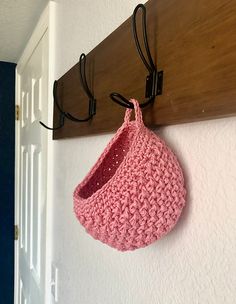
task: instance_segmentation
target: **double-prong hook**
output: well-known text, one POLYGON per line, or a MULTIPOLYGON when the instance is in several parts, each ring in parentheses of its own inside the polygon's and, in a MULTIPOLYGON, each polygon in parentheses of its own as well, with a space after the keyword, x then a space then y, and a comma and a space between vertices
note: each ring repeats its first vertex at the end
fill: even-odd
POLYGON ((63 127, 65 123, 66 118, 72 121, 77 122, 85 122, 90 120, 96 113, 96 101, 88 86, 86 78, 86 68, 85 70, 86 62, 86 56, 83 52, 80 57, 79 65, 80 81, 83 88, 89 100, 89 110, 88 117, 82 119, 80 118, 75 117, 68 112, 66 112, 63 110, 58 102, 57 93, 58 81, 55 81, 53 87, 53 95, 54 105, 56 106, 60 113, 59 124, 57 127, 50 127, 46 126, 43 122, 40 121, 40 124, 44 127, 49 130, 57 130, 63 127))
MULTIPOLYGON (((157 72, 157 69, 153 61, 151 54, 147 37, 146 13, 146 7, 142 4, 138 4, 133 12, 132 21, 132 27, 135 44, 140 57, 142 61, 148 70, 149 74, 146 78, 146 87, 145 98, 148 98, 144 102, 140 104, 141 109, 154 102, 156 96, 162 94, 163 71, 157 72), (146 58, 142 50, 138 36, 137 31, 137 13, 140 8, 142 11, 142 29, 144 45, 146 53, 146 58)), ((128 108, 134 108, 133 104, 126 98, 118 93, 114 92, 110 94, 111 99, 122 106, 128 108)))

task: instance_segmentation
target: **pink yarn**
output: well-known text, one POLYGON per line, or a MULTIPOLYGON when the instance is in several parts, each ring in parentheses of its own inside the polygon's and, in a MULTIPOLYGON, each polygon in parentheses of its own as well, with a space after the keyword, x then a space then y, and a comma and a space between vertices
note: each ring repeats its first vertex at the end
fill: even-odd
POLYGON ((130 121, 132 109, 127 109, 124 122, 84 180, 77 186, 74 192, 74 211, 79 221, 93 237, 121 251, 132 250, 149 245, 169 232, 175 225, 180 215, 185 202, 185 191, 182 171, 176 157, 165 142, 143 125, 142 114, 138 102, 133 99, 129 100, 134 104, 136 120, 130 121))

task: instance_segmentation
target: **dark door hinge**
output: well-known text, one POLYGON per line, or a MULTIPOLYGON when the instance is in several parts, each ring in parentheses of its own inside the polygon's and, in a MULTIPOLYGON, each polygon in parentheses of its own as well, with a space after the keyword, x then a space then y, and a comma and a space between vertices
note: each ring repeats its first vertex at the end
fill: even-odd
POLYGON ((16 225, 14 227, 14 240, 18 240, 19 238, 19 227, 20 226, 16 225))
POLYGON ((20 109, 19 105, 16 105, 15 112, 16 119, 17 121, 20 120, 20 109))

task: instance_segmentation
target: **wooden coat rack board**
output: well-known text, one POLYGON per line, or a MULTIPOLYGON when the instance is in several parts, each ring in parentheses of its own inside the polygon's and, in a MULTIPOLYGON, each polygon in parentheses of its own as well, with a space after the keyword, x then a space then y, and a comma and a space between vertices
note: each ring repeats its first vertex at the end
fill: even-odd
MULTIPOLYGON (((158 69, 164 71, 163 92, 161 96, 157 96, 154 104, 143 109, 144 120, 147 126, 151 127, 231 116, 236 114, 236 0, 151 0, 146 3, 147 13, 147 32, 151 52, 158 69)), ((53 132, 53 139, 89 135, 114 131, 121 125, 125 109, 112 101, 108 95, 112 92, 118 92, 129 98, 134 97, 141 102, 144 100, 145 82, 147 71, 138 55, 132 35, 131 17, 87 55, 87 81, 97 101, 97 109, 96 114, 91 121, 78 123, 66 120, 64 127, 53 132)), ((86 117, 88 113, 88 99, 81 87, 79 75, 79 66, 77 64, 58 80, 58 99, 64 110, 77 117, 86 117)), ((58 125, 59 117, 58 111, 54 106, 54 126, 58 125)))

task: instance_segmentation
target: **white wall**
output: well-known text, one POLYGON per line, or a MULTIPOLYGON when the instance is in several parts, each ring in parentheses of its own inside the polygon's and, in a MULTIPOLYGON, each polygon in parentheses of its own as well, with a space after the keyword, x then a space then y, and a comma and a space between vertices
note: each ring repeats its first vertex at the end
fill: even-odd
MULTIPOLYGON (((66 304, 180 304, 233 304, 236 300, 236 186, 236 118, 225 119, 167 127, 157 131, 162 135, 177 154, 184 168, 188 191, 187 205, 181 218, 175 229, 166 237, 150 246, 133 252, 121 253, 92 239, 84 230, 74 216, 72 196, 74 188, 83 178, 109 141, 111 135, 55 141, 54 148, 53 257, 53 261, 59 269, 59 304, 66 304)), ((132 14, 133 8, 141 1, 135 0, 58 0, 56 15, 56 72, 55 79, 59 77, 78 61, 81 52, 88 52, 132 14)))

